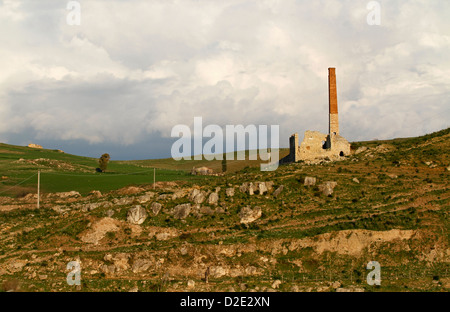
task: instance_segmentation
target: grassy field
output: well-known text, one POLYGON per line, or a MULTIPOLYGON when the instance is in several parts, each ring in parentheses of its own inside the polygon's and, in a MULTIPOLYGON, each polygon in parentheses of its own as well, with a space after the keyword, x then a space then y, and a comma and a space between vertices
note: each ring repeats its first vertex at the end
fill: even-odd
MULTIPOLYGON (((4 144, 0 144, 0 179, 0 195, 7 196, 22 196, 30 192, 36 192, 37 186, 37 170, 41 170, 41 192, 52 192, 77 191, 84 195, 93 190, 98 190, 102 192, 106 192, 130 185, 145 185, 152 184, 154 179, 154 168, 156 168, 156 182, 167 181, 179 181, 188 180, 192 181, 211 180, 215 177, 195 176, 190 175, 191 168, 206 166, 218 173, 222 173, 222 160, 209 161, 205 159, 201 160, 184 160, 176 161, 171 158, 151 160, 127 161, 110 161, 107 172, 98 174, 95 170, 98 166, 98 159, 73 155, 60 152, 58 150, 38 149, 4 144)), ((246 160, 228 160, 227 165, 227 172, 235 172, 247 167, 258 167, 261 161, 257 160, 252 161, 246 160)), ((288 153, 287 149, 282 149, 280 153, 280 159, 288 153)), ((248 159, 248 151, 246 151, 246 159, 248 159)), ((235 152, 234 159, 238 158, 235 152)))
POLYGON ((92 190, 97 190, 104 192, 120 188, 129 185, 139 185, 152 184, 154 179, 154 168, 156 168, 156 182, 192 179, 205 179, 205 177, 192 177, 187 170, 174 169, 165 169, 161 166, 151 166, 151 162, 147 162, 148 166, 144 167, 132 162, 116 161, 110 161, 107 172, 99 173, 94 170, 98 167, 98 159, 78 156, 62 153, 54 150, 36 149, 4 144, 0 144, 0 195, 20 196, 30 192, 36 192, 37 184, 37 170, 41 170, 41 192, 59 192, 75 190, 84 195, 92 190))

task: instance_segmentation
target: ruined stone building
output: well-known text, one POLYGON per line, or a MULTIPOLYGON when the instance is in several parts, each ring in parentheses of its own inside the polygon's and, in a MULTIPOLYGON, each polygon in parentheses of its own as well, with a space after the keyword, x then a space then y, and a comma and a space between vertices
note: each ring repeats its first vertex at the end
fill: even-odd
POLYGON ((337 160, 344 156, 350 155, 350 143, 343 137, 339 135, 339 129, 336 78, 335 68, 328 68, 328 75, 329 103, 329 134, 324 134, 317 131, 306 131, 302 142, 299 146, 298 134, 296 133, 291 136, 289 141, 290 149, 290 154, 282 162, 296 162, 302 160, 328 159, 333 160, 337 160))

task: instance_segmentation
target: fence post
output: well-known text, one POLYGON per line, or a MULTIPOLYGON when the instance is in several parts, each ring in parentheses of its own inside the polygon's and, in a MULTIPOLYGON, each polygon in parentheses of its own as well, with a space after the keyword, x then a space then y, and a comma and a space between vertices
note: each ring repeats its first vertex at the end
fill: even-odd
POLYGON ((40 206, 40 169, 38 169, 38 179, 37 194, 37 207, 39 210, 40 206))

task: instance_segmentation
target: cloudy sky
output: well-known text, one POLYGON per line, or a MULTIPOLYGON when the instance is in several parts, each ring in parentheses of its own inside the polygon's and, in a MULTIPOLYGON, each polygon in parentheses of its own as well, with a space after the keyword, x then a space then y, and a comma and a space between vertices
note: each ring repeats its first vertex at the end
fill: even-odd
POLYGON ((192 125, 195 116, 202 116, 204 124, 280 125, 280 145, 287 147, 289 135, 297 131, 301 139, 305 130, 328 131, 327 67, 336 67, 341 134, 351 141, 417 136, 448 127, 450 118, 450 1, 436 0, 399 0, 379 1, 381 9, 381 25, 368 25, 369 1, 349 0, 253 0, 81 0, 81 25, 67 25, 67 15, 71 13, 65 0, 0 0, 0 142, 23 145, 33 142, 48 148, 59 148, 74 154, 97 157, 102 153, 109 152, 113 159, 138 159, 170 157, 171 144, 176 140, 170 137, 172 127, 178 124, 192 125))

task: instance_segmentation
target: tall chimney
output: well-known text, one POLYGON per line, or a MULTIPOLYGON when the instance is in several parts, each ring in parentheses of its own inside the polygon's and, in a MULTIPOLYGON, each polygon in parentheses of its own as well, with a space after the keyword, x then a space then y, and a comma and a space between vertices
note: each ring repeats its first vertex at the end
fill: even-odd
POLYGON ((328 68, 328 74, 329 96, 329 135, 334 134, 338 135, 339 133, 338 110, 337 99, 336 76, 335 72, 335 68, 328 68))

